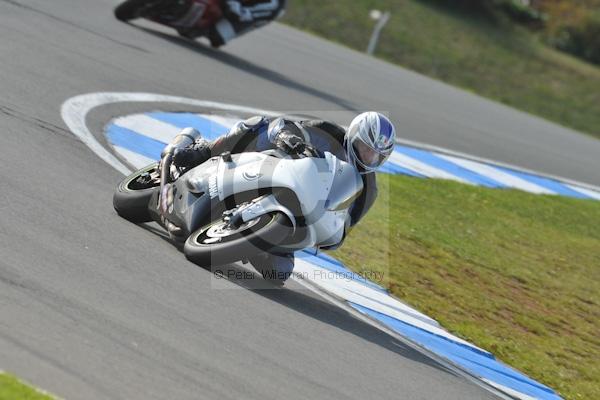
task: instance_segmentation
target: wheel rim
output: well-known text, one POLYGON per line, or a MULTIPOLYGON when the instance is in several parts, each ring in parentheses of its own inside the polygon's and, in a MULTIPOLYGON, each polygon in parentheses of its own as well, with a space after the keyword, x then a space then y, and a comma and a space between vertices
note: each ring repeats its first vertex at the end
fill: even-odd
POLYGON ((244 223, 237 228, 232 228, 226 221, 220 221, 204 230, 199 234, 196 240, 197 243, 203 245, 209 245, 226 241, 232 237, 251 229, 259 223, 262 217, 259 217, 244 223))
POLYGON ((132 191, 136 191, 149 189, 158 186, 158 184, 155 184, 144 186, 138 180, 142 175, 146 174, 150 174, 157 170, 157 165, 150 165, 137 173, 133 175, 125 181, 124 186, 126 190, 132 191))

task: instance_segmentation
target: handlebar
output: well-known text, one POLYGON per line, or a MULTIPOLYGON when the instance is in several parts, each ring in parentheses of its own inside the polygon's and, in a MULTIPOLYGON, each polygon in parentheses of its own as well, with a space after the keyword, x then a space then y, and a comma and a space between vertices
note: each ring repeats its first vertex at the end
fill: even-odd
POLYGON ((305 145, 305 149, 303 153, 305 156, 310 157, 320 157, 322 156, 320 152, 313 146, 310 144, 306 143, 305 145))

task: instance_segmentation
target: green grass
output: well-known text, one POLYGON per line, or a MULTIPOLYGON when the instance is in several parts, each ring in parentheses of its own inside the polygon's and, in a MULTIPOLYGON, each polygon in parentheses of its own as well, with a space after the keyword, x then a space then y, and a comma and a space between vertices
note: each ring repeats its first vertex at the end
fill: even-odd
POLYGON ((374 23, 368 16, 368 11, 373 8, 392 11, 392 17, 382 34, 376 55, 389 61, 490 98, 584 132, 600 137, 600 68, 587 64, 544 45, 529 32, 506 23, 493 23, 483 18, 454 11, 448 7, 435 6, 435 1, 399 0, 339 0, 326 2, 315 0, 293 0, 284 18, 284 22, 362 51, 366 48, 374 23))
POLYGON ((53 398, 34 389, 26 385, 13 376, 5 373, 0 372, 0 400, 54 400, 53 398))
POLYGON ((514 190, 499 190, 463 185, 456 182, 381 175, 380 180, 380 198, 372 211, 349 236, 343 248, 332 254, 357 271, 375 271, 384 273, 383 285, 394 295, 436 319, 451 332, 493 352, 498 358, 555 389, 567 399, 600 399, 600 202, 553 196, 538 196, 514 190))

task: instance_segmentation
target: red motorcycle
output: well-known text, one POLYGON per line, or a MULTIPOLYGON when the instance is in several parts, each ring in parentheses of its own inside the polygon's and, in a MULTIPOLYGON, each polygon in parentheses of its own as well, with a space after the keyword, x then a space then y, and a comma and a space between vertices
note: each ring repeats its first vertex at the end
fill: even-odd
POLYGON ((176 29, 180 35, 189 38, 195 38, 208 35, 210 29, 222 18, 223 14, 219 0, 126 0, 115 8, 114 13, 116 18, 125 22, 138 18, 144 18, 176 29))

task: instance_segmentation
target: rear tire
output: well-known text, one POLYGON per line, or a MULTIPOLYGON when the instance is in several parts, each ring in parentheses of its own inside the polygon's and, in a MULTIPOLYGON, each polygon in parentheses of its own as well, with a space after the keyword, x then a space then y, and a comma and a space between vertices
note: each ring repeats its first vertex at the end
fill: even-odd
POLYGON ((155 163, 135 172, 120 182, 113 196, 113 205, 116 212, 122 217, 134 223, 140 223, 152 221, 148 208, 151 196, 158 187, 157 185, 146 187, 136 187, 135 182, 141 174, 154 172, 157 168, 159 163, 155 163))
POLYGON ((216 231, 225 223, 220 219, 198 230, 188 237, 184 247, 184 252, 187 258, 197 264, 203 266, 222 265, 242 260, 262 252, 267 252, 282 242, 293 232, 288 217, 279 212, 272 212, 261 216, 254 220, 247 223, 248 227, 224 237, 214 243, 215 235, 211 235, 210 231, 216 231))
POLYGON ((121 21, 126 22, 139 17, 139 8, 149 1, 145 0, 126 0, 114 9, 114 14, 117 19, 121 21))

